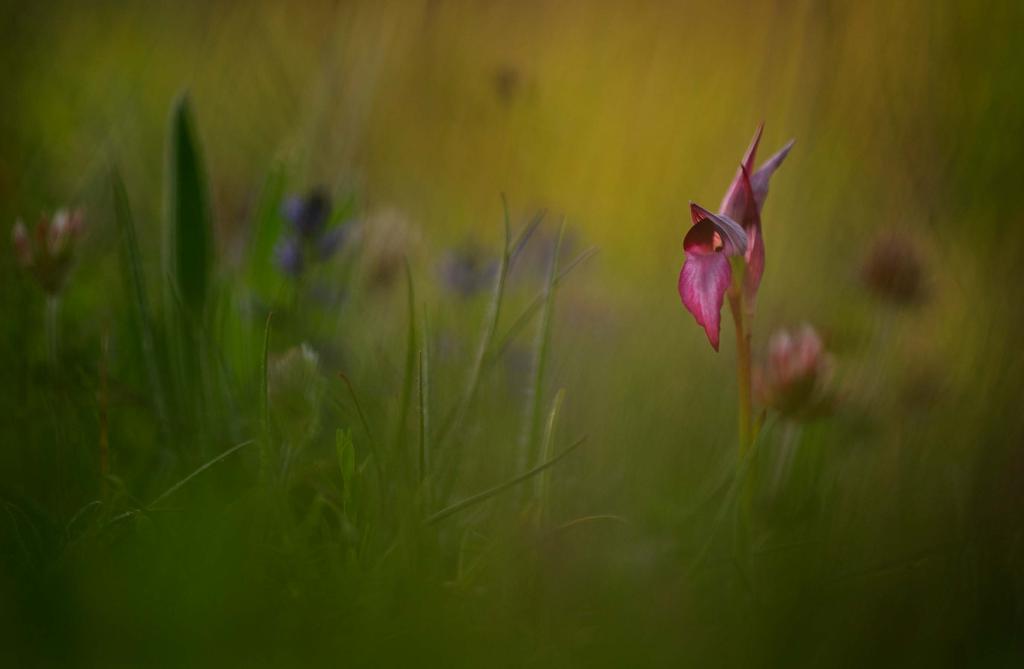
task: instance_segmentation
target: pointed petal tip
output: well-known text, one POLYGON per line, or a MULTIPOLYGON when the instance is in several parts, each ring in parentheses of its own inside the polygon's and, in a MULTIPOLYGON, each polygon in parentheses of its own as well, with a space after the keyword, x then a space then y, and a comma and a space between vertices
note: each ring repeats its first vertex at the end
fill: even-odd
POLYGON ((692 200, 689 203, 691 215, 691 220, 694 225, 708 218, 713 218, 713 213, 692 200))
POLYGON ((762 120, 757 126, 753 137, 742 159, 742 164, 746 165, 748 170, 754 169, 753 167, 757 151, 763 132, 764 124, 762 120))

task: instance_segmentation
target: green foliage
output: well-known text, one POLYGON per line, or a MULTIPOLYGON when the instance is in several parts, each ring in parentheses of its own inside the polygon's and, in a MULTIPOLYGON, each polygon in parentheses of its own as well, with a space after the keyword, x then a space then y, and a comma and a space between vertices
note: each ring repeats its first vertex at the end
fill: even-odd
POLYGON ((249 246, 247 284, 250 288, 265 299, 270 300, 276 296, 284 279, 273 263, 273 248, 282 234, 283 224, 281 208, 287 182, 285 166, 277 162, 271 169, 265 179, 253 218, 253 236, 249 246))
POLYGON ((614 10, 603 3, 343 3, 226 5, 38 3, 18 9, 0 48, 9 103, 0 122, 0 212, 6 225, 61 206, 83 206, 86 227, 60 303, 60 341, 47 345, 47 304, 6 247, 0 271, 0 666, 630 666, 1021 665, 1022 557, 1023 319, 1013 282, 1024 248, 1015 178, 1024 119, 1024 76, 1011 30, 1024 16, 1015 3, 910 3, 647 4, 614 10), (835 414, 795 425, 768 414, 750 459, 737 458, 730 324, 717 357, 677 301, 686 198, 716 199, 757 119, 767 120, 769 146, 792 135, 799 141, 765 208, 768 262, 753 332, 756 364, 773 330, 811 320, 835 356, 835 414), (341 251, 295 280, 280 273, 274 251, 286 229, 281 203, 316 187, 350 195, 328 222, 350 232, 341 251), (861 262, 880 230, 917 245, 924 298, 912 308, 876 303, 859 282, 861 262), (440 260, 465 237, 480 245, 481 293, 456 294, 437 279, 440 260), (742 35, 744 47, 713 53, 679 31, 742 35), (177 99, 167 127, 167 102, 185 81, 195 97, 177 99), (559 216, 521 210, 540 202, 559 216))
POLYGON ((344 508, 348 509, 351 504, 356 474, 356 461, 355 450, 352 438, 351 431, 338 428, 335 434, 335 447, 342 484, 344 508))
POLYGON ((198 134, 188 98, 184 93, 175 102, 172 110, 167 149, 166 199, 167 203, 165 260, 173 292, 193 316, 201 315, 209 294, 214 253, 213 229, 207 180, 198 134))

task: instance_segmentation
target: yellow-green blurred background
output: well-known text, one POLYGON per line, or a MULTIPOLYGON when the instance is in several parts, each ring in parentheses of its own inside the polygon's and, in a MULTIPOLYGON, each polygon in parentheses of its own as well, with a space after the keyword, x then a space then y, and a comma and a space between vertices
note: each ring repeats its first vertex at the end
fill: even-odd
POLYGON ((871 240, 890 232, 912 242, 924 258, 929 305, 898 324, 882 348, 920 375, 960 387, 993 385, 987 376, 1020 366, 989 339, 1005 337, 1018 322, 1012 275, 1024 245, 1015 179, 1024 114, 1021 109, 1022 71, 1013 38, 1023 12, 1014 2, 428 2, 300 3, 11 3, 5 11, 3 52, 7 103, 0 119, 0 187, 7 219, 103 193, 110 163, 118 162, 153 234, 143 234, 143 248, 156 246, 167 108, 176 93, 187 88, 195 104, 213 190, 221 258, 228 267, 243 254, 258 192, 274 161, 284 162, 297 189, 322 182, 337 192, 357 192, 363 212, 397 209, 427 248, 437 249, 469 238, 496 249, 500 236, 501 192, 519 217, 545 207, 553 221, 564 215, 576 244, 601 250, 574 288, 588 295, 575 347, 614 338, 616 359, 578 364, 586 388, 600 387, 602 373, 645 363, 635 382, 680 409, 703 394, 709 376, 729 375, 730 362, 707 351, 702 334, 679 304, 675 286, 690 199, 716 207, 758 121, 766 123, 762 157, 793 137, 797 146, 774 181, 764 217, 767 259, 754 346, 762 348, 772 328, 810 321, 855 365, 869 366, 878 315, 857 279, 871 240))

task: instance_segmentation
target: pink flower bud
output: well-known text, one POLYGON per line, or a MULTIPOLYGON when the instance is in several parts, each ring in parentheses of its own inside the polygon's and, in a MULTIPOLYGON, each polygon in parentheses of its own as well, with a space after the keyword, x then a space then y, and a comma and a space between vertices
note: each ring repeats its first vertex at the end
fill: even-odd
POLYGON ((47 236, 47 246, 49 254, 56 259, 70 250, 77 238, 82 224, 82 214, 80 210, 69 211, 65 209, 60 209, 54 215, 49 226, 47 236))
POLYGON ((33 253, 27 229, 23 222, 19 219, 16 223, 12 231, 12 241, 14 246, 15 254, 18 263, 21 267, 26 268, 30 267, 33 262, 33 253))
POLYGON ((23 222, 19 220, 12 231, 12 239, 17 260, 20 266, 29 271, 45 292, 54 296, 61 290, 72 263, 74 248, 82 229, 83 217, 81 210, 69 210, 61 209, 51 218, 41 216, 31 235, 23 222))
POLYGON ((764 369, 758 369, 755 378, 756 389, 761 403, 790 418, 809 417, 823 413, 830 408, 832 398, 829 387, 832 375, 832 360, 825 350, 818 333, 809 325, 804 325, 794 333, 783 330, 773 335, 769 343, 768 361, 764 369))

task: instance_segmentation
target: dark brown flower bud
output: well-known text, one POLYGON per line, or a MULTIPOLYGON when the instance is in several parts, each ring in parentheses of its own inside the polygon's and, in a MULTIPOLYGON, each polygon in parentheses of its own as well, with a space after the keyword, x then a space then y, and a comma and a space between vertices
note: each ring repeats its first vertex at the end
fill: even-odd
POLYGON ((871 293, 880 299, 902 306, 910 306, 921 303, 926 298, 923 276, 923 265, 916 247, 910 239, 896 235, 889 234, 875 240, 861 268, 861 277, 865 285, 871 293))

